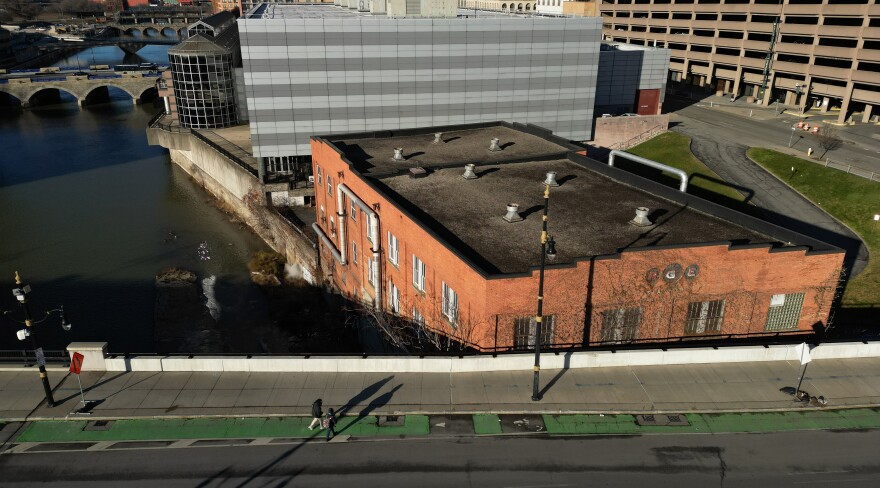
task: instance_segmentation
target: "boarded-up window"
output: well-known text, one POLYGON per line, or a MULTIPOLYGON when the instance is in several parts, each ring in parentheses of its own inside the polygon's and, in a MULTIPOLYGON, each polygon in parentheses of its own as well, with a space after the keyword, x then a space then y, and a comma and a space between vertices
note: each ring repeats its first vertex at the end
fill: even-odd
POLYGON ((602 323, 601 342, 631 342, 637 338, 642 315, 642 311, 640 307, 632 307, 630 308, 624 308, 607 310, 601 313, 602 319, 602 323))
MULTIPOLYGON (((536 324, 535 317, 518 317, 514 319, 514 348, 520 350, 534 349, 536 332, 536 324)), ((549 346, 553 344, 554 322, 554 315, 542 316, 542 330, 541 334, 542 338, 541 342, 542 346, 549 346)))
POLYGON ((689 305, 687 321, 685 332, 688 334, 700 334, 719 333, 721 330, 725 305, 725 300, 715 300, 713 301, 691 302, 689 305))

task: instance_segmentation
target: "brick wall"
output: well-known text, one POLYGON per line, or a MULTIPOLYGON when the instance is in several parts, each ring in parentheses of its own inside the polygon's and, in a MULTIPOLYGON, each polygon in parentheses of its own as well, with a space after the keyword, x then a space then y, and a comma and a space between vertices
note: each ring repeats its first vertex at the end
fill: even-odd
POLYGON ((594 146, 610 148, 614 145, 626 142, 641 135, 649 133, 654 130, 664 131, 668 129, 669 114, 651 116, 609 117, 600 117, 596 119, 593 144, 594 146))
MULTIPOLYGON (((769 246, 730 249, 726 244, 666 249, 641 250, 548 267, 545 274, 544 315, 554 315, 554 343, 561 346, 600 342, 603 312, 628 307, 641 308, 641 322, 634 340, 658 341, 685 336, 689 303, 725 299, 721 334, 744 335, 763 335, 772 295, 804 292, 803 306, 795 330, 808 331, 826 324, 844 253, 808 255, 804 249, 771 250, 769 246), (673 264, 679 265, 681 272, 693 264, 700 268, 695 277, 666 281, 662 274, 673 264), (656 270, 656 279, 647 279, 650 270, 656 270)), ((338 183, 343 183, 379 215, 381 248, 379 276, 383 310, 388 308, 389 279, 400 291, 400 315, 410 317, 414 307, 425 317, 427 327, 484 350, 514 346, 514 318, 535 315, 538 289, 538 270, 526 276, 486 276, 412 220, 350 168, 333 148, 318 140, 312 140, 313 170, 316 177, 316 209, 319 225, 336 246, 345 246, 349 264, 341 267, 321 244, 322 264, 329 280, 345 295, 372 301, 376 290, 368 281, 366 261, 371 255, 364 215, 360 210, 352 222, 349 198, 344 198, 346 244, 339 242, 338 222, 333 233, 329 221, 336 218, 338 183), (449 285, 459 296, 459 322, 455 329, 441 314, 441 283, 449 285), (413 253, 426 264, 426 288, 423 294, 412 286, 413 253), (398 264, 391 263, 387 253, 389 231, 399 240, 398 264), (358 246, 357 262, 351 261, 351 242, 358 246), (327 193, 327 176, 332 177, 332 195, 327 193), (321 208, 327 220, 321 219, 321 208)))

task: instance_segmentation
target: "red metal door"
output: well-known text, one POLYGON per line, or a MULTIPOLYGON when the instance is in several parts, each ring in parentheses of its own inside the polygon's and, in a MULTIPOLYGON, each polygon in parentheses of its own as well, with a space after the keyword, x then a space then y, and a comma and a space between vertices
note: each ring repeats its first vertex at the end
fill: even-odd
POLYGON ((643 90, 638 90, 637 97, 636 113, 639 115, 657 115, 659 111, 659 106, 660 94, 659 89, 647 89, 643 90))

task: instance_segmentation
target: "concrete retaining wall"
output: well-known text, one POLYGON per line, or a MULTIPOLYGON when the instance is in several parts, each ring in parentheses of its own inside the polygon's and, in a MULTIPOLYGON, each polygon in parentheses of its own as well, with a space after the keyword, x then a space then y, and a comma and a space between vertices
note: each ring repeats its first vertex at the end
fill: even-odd
MULTIPOLYGON (((242 199, 253 188, 259 189, 260 185, 256 178, 240 167, 229 161, 212 148, 200 140, 188 134, 181 134, 177 137, 189 139, 188 150, 169 148, 171 160, 185 171, 200 185, 222 202, 239 218, 250 225, 253 230, 270 246, 285 257, 289 263, 295 263, 304 270, 304 276, 311 277, 310 282, 320 283, 320 270, 317 251, 313 245, 273 211, 265 208, 261 209, 262 216, 258 219, 242 199)), ((174 141, 182 148, 181 141, 174 141)))
MULTIPOLYGON (((527 371, 532 369, 534 355, 527 353, 514 355, 467 357, 437 357, 427 358, 405 357, 314 357, 310 358, 274 356, 264 357, 224 357, 196 356, 192 358, 176 356, 116 357, 107 357, 104 362, 107 371, 175 371, 190 372, 223 371, 246 372, 385 372, 446 373, 504 371, 527 371)), ((777 361, 798 361, 794 346, 744 346, 746 347, 678 349, 674 350, 604 351, 599 352, 547 353, 542 355, 542 368, 547 369, 694 364, 777 361)), ((865 357, 880 357, 880 343, 843 343, 823 345, 813 348, 811 354, 814 359, 845 359, 865 357)))

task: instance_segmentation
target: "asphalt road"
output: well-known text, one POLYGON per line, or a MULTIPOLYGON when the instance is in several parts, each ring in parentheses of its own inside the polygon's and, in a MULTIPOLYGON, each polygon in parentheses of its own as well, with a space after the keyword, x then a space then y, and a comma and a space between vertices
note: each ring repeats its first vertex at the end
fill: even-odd
MULTIPOLYGON (((688 136, 693 140, 691 148, 695 155, 727 182, 735 185, 746 198, 760 208, 768 221, 847 250, 846 268, 857 274, 866 266, 868 253, 856 234, 747 158, 746 153, 749 147, 772 147, 786 144, 790 133, 790 117, 765 121, 747 118, 697 105, 678 106, 671 119, 673 125, 672 130, 688 136)), ((861 149, 852 144, 845 150, 861 157, 872 157, 866 149, 861 149)))
POLYGON ((653 488, 802 486, 880 487, 880 434, 876 431, 852 432, 815 431, 772 434, 542 438, 505 437, 373 440, 338 443, 312 442, 288 445, 193 447, 79 452, 0 454, 0 484, 4 487, 142 487, 332 487, 501 487, 536 488, 598 486, 620 487, 649 486, 653 488))

